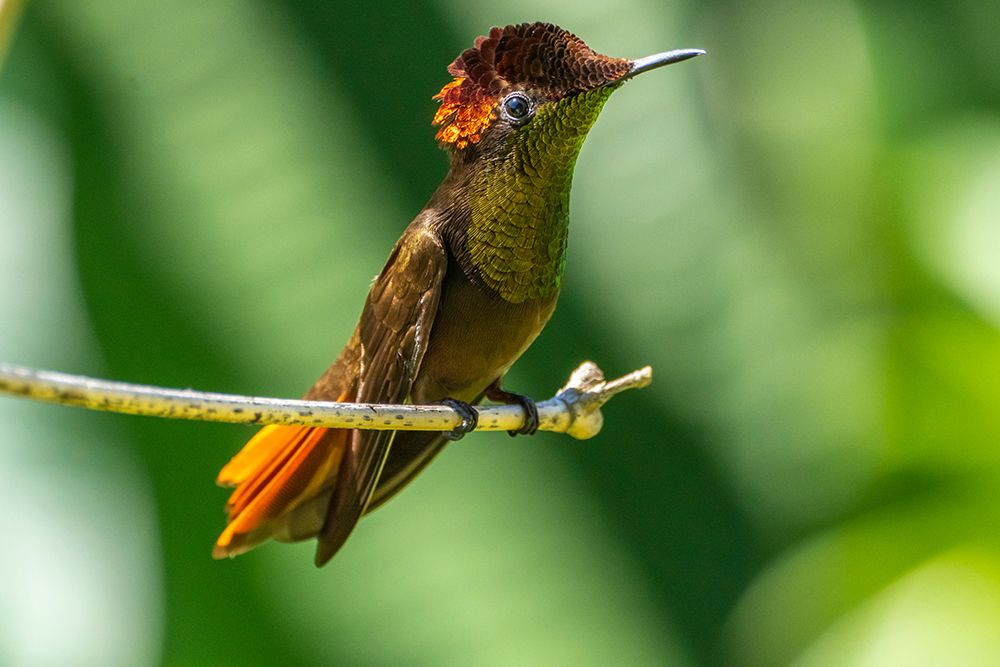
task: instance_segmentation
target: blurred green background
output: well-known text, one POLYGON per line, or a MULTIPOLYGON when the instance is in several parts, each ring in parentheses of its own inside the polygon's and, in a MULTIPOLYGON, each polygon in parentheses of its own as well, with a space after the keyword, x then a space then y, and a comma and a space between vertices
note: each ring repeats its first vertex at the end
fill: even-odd
POLYGON ((447 169, 429 123, 451 59, 493 24, 545 19, 570 28, 600 52, 633 57, 677 47, 705 47, 709 56, 642 77, 614 96, 588 139, 576 170, 567 286, 553 321, 509 377, 508 387, 546 397, 578 362, 590 357, 614 374, 652 363, 656 384, 609 404, 604 433, 587 443, 545 433, 528 440, 480 434, 451 447, 399 498, 364 521, 344 551, 322 571, 311 566, 313 544, 267 546, 231 562, 210 560, 226 494, 212 479, 252 429, 100 414, 0 400, 0 665, 996 665, 1000 657, 1000 317, 1000 5, 980 2, 556 2, 440 0, 346 3, 311 0, 185 0, 145 2, 35 0, 26 9, 0 79, 0 360, 124 380, 259 395, 298 396, 331 361, 352 329, 370 278, 447 169))

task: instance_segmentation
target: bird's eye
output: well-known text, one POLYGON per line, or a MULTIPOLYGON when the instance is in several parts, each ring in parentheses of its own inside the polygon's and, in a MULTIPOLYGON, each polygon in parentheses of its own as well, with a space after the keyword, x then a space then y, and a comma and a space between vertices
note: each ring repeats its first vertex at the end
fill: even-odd
POLYGON ((533 111, 533 106, 529 98, 522 93, 516 92, 509 95, 503 100, 502 107, 504 113, 510 120, 516 124, 526 123, 533 111))

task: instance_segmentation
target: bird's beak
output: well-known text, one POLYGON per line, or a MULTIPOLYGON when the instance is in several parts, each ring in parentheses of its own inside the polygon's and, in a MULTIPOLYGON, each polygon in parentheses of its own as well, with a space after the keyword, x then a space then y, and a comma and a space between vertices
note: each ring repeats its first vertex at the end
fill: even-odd
POLYGON ((700 49, 677 49, 637 59, 631 62, 631 69, 624 75, 613 83, 619 83, 629 79, 639 74, 661 67, 693 58, 697 56, 704 55, 706 52, 700 49))

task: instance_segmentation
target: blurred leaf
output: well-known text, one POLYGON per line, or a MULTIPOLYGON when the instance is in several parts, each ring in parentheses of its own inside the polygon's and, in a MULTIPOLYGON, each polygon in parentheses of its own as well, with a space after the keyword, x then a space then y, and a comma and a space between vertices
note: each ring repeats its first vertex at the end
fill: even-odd
MULTIPOLYGON (((162 630, 162 593, 156 519, 146 473, 127 447, 127 437, 115 425, 115 418, 3 399, 0 403, 0 508, 0 531, 7 537, 0 558, 0 664, 58 664, 93 665, 150 663, 159 656, 162 630)), ((101 366, 72 267, 69 155, 49 119, 38 116, 20 93, 0 89, 0 287, 0 355, 19 362, 100 372, 101 366)), ((20 83, 37 92, 45 83, 29 76, 20 83)), ((17 66, 21 53, 10 60, 17 66)))
MULTIPOLYGON (((589 444, 546 435, 524 442, 483 436, 451 448, 396 501, 363 522, 347 550, 322 572, 311 569, 310 546, 270 546, 229 563, 209 561, 225 495, 210 485, 216 470, 250 433, 243 428, 114 418, 106 442, 60 414, 38 430, 48 409, 10 413, 8 433, 45 433, 54 453, 72 433, 65 464, 29 478, 76 490, 95 515, 77 529, 137 554, 162 544, 162 573, 150 557, 109 587, 109 600, 147 595, 145 652, 161 628, 166 664, 525 664, 579 663, 878 664, 958 645, 970 662, 988 654, 1000 591, 995 585, 999 343, 997 286, 998 98, 990 11, 973 2, 794 5, 787 3, 602 3, 504 4, 443 0, 355 5, 314 0, 130 3, 37 1, 29 7, 3 76, 0 100, 13 99, 66 149, 64 175, 25 163, 17 177, 65 180, 50 205, 72 190, 72 238, 53 239, 44 273, 18 244, 43 230, 8 195, 1 199, 15 235, 0 239, 1 269, 31 278, 31 289, 6 289, 16 308, 39 307, 66 318, 7 317, 0 328, 0 356, 26 354, 44 367, 80 363, 117 379, 294 397, 324 370, 352 329, 367 286, 397 236, 447 168, 429 124, 447 63, 492 24, 540 19, 562 23, 601 52, 634 57, 674 47, 704 47, 709 56, 632 82, 610 101, 580 156, 572 202, 573 222, 565 292, 553 321, 506 382, 516 390, 545 395, 584 357, 614 372, 652 362, 658 377, 651 389, 608 406, 606 432, 589 444), (155 495, 159 535, 142 509, 142 477, 128 461, 143 465, 155 495), (961 626, 941 620, 968 606, 983 613, 961 626), (91 327, 101 352, 73 354, 91 327), (111 519, 100 512, 117 498, 134 507, 111 519), (72 268, 77 271, 86 313, 73 303, 72 268), (936 588, 953 586, 939 610, 931 609, 936 588), (899 638, 910 623, 922 634, 910 647, 899 638), (57 254, 71 242, 77 263, 57 254)), ((19 554, 46 543, 48 522, 20 522, 19 554)), ((7 160, 51 149, 28 131, 7 160)), ((62 586, 39 546, 38 582, 62 586)), ((80 556, 80 577, 106 571, 80 556)))
POLYGON ((12 41, 17 24, 23 7, 23 2, 20 0, 0 0, 0 68, 1 70, 11 41, 12 41))
MULTIPOLYGON (((843 524, 813 538, 773 564, 749 589, 734 614, 727 638, 728 647, 741 665, 791 664, 792 658, 814 641, 830 626, 924 561, 954 545, 983 539, 983 526, 996 526, 1000 518, 1000 508, 990 480, 980 478, 975 484, 965 481, 962 488, 939 487, 936 491, 843 524)), ((992 539, 988 547, 995 554, 1000 545, 992 539)))
POLYGON ((1000 654, 1000 636, 995 631, 1000 625, 1000 562, 995 551, 970 545, 944 553, 917 568, 837 624, 793 664, 802 666, 843 665, 871 666, 896 665, 928 666, 945 664, 988 665, 1000 654))

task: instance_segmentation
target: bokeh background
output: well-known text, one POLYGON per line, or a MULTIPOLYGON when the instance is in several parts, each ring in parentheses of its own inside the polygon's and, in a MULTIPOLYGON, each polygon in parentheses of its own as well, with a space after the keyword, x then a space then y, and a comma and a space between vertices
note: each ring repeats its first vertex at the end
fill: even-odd
POLYGON ((151 2, 34 0, 26 8, 0 78, 0 359, 135 382, 262 395, 297 397, 331 361, 354 326, 367 286, 402 228, 425 201, 447 168, 429 125, 448 62, 493 24, 542 19, 566 26, 604 53, 636 57, 670 48, 703 47, 710 55, 636 79, 610 101, 585 146, 577 167, 567 285, 553 322, 508 378, 510 387, 544 398, 586 357, 617 374, 651 362, 656 384, 610 403, 604 433, 588 443, 545 433, 529 439, 479 434, 451 447, 401 496, 363 522, 345 550, 324 570, 312 567, 312 545, 269 545, 231 562, 210 560, 227 492, 213 487, 214 474, 252 432, 249 428, 133 418, 0 399, 0 664, 9 665, 995 665, 1000 661, 1000 243, 1000 4, 977 2, 662 2, 415 0, 406 3, 299 0, 182 0, 151 2))

